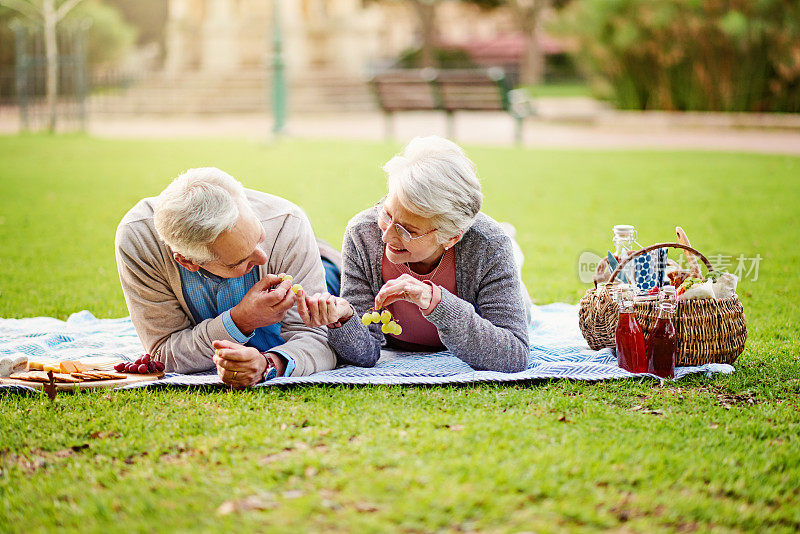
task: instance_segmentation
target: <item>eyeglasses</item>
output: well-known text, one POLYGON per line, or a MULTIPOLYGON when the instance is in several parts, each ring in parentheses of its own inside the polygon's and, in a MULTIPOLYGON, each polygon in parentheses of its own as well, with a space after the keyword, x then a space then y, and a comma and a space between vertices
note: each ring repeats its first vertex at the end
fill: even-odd
POLYGON ((382 200, 375 205, 377 212, 379 226, 384 231, 393 225, 395 229, 402 241, 409 242, 426 236, 436 231, 436 228, 417 236, 413 236, 411 232, 398 223, 394 222, 384 208, 384 200, 382 200))

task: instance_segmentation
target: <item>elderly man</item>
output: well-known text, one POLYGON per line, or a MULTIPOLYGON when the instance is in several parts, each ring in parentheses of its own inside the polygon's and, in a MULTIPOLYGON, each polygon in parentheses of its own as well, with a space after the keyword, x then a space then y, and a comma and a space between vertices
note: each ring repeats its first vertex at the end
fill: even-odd
MULTIPOLYGON (((305 326, 298 315, 292 285, 298 283, 310 292, 326 291, 326 273, 335 271, 330 260, 322 257, 307 217, 297 206, 279 197, 247 189, 231 176, 216 168, 197 168, 180 175, 156 198, 144 198, 125 215, 116 233, 116 259, 122 287, 133 324, 144 347, 154 359, 164 363, 167 371, 189 373, 215 368, 223 382, 234 387, 247 387, 274 376, 301 376, 335 367, 335 356, 327 341, 326 329, 305 326), (283 272, 292 276, 294 281, 282 280, 283 272)), ((333 284, 337 276, 328 276, 333 284)))

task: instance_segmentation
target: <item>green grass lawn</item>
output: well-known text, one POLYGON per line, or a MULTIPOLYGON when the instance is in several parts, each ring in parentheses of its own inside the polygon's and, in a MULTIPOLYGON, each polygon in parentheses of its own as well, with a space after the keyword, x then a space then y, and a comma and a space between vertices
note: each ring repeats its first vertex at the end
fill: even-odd
POLYGON ((592 92, 587 82, 559 82, 557 83, 548 83, 530 86, 524 86, 534 98, 544 97, 551 98, 576 97, 592 97, 592 92))
MULTIPOLYGON (((537 303, 576 302, 587 287, 578 280, 577 257, 584 251, 606 252, 614 223, 636 224, 643 244, 674 239, 673 228, 681 224, 696 247, 708 254, 762 256, 757 279, 739 283, 749 327, 748 344, 733 376, 693 377, 674 383, 627 381, 591 384, 562 381, 507 386, 421 387, 299 387, 238 392, 215 390, 132 391, 60 394, 54 403, 39 395, 0 394, 0 532, 75 531, 322 531, 548 531, 609 529, 631 531, 797 531, 800 527, 800 378, 797 337, 800 255, 796 241, 800 220, 800 157, 698 152, 552 151, 466 147, 482 178, 488 215, 514 223, 526 258, 523 276, 537 303)), ((383 195, 385 180, 379 166, 402 147, 389 144, 287 141, 269 146, 229 141, 118 141, 71 137, 0 137, 0 317, 66 316, 86 308, 100 317, 127 316, 114 265, 113 240, 116 223, 139 198, 155 194, 187 167, 211 165, 225 169, 250 187, 281 195, 303 206, 320 236, 339 244, 347 219, 383 195)))

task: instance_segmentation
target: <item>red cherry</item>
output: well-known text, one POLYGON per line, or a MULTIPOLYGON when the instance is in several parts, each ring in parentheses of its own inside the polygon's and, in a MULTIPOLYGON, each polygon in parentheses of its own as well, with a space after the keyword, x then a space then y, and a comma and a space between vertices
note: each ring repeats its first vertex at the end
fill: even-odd
POLYGON ((130 373, 135 373, 136 371, 136 364, 132 363, 127 363, 126 365, 125 372, 130 373))
POLYGON ((141 357, 141 364, 149 364, 150 360, 151 362, 151 357, 149 354, 145 354, 145 355, 141 357))
POLYGON ((147 374, 148 372, 148 366, 144 364, 140 364, 137 369, 138 373, 141 374, 147 374))
POLYGON ((126 368, 126 364, 125 362, 121 362, 114 366, 115 371, 120 372, 124 372, 126 368))
POLYGON ((157 372, 162 372, 165 370, 165 366, 162 362, 156 361, 154 362, 156 366, 157 372))

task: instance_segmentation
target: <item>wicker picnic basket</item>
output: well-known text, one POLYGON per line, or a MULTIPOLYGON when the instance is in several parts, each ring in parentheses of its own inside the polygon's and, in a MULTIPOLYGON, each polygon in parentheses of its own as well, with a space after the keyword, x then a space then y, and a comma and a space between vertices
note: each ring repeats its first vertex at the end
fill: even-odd
MULTIPOLYGON (((742 304, 735 294, 730 298, 678 301, 674 319, 678 340, 677 345, 676 366, 692 366, 710 363, 723 363, 732 364, 743 351, 747 335, 746 322, 742 304)), ((612 274, 608 283, 588 290, 580 301, 579 316, 579 327, 592 350, 615 346, 615 334, 618 322, 619 306, 610 293, 618 283, 615 279, 623 267, 635 257, 660 248, 679 248, 687 250, 701 259, 709 271, 713 271, 713 267, 704 255, 691 247, 678 243, 660 243, 638 250, 622 260, 612 274)), ((658 317, 658 306, 656 301, 636 302, 634 313, 646 336, 654 327, 658 317)))

